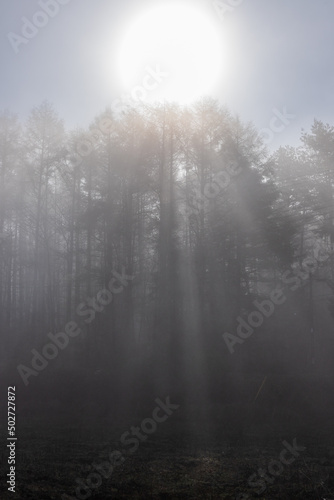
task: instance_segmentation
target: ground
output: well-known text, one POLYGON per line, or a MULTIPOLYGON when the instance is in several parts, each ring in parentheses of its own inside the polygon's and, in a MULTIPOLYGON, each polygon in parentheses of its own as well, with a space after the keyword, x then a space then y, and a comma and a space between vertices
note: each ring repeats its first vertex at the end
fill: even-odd
MULTIPOLYGON (((135 452, 129 453, 129 445, 124 463, 115 465, 111 475, 100 480, 101 484, 89 494, 89 490, 81 490, 81 498, 91 498, 97 500, 120 499, 218 499, 231 500, 251 498, 290 500, 334 500, 334 442, 331 424, 324 421, 312 424, 302 425, 294 422, 294 417, 277 413, 277 417, 261 419, 258 414, 231 405, 227 407, 212 408, 211 416, 197 408, 185 408, 181 406, 164 422, 158 424, 157 429, 143 441, 135 452), (290 465, 285 465, 278 475, 270 475, 264 491, 258 496, 255 489, 262 489, 248 486, 249 476, 256 474, 261 467, 267 471, 272 460, 278 460, 285 441, 292 445, 294 438, 300 447, 304 448, 290 465)), ((155 405, 153 400, 151 407, 135 413, 102 416, 93 413, 83 416, 79 411, 68 413, 53 409, 42 416, 39 411, 19 416, 17 424, 18 433, 17 450, 17 494, 9 493, 3 480, 0 486, 0 499, 40 500, 49 499, 62 499, 76 498, 77 479, 86 481, 90 474, 96 471, 93 466, 107 462, 112 451, 121 449, 119 440, 122 434, 151 416, 155 405)), ((1 477, 7 474, 7 451, 3 440, 1 448, 1 477)), ((92 480, 100 481, 98 476, 92 476, 92 480)))

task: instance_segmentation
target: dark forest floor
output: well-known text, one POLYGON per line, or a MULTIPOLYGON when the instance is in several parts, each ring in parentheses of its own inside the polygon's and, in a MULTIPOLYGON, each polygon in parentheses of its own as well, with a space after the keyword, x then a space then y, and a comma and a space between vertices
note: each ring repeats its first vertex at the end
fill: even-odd
MULTIPOLYGON (((213 409, 210 419, 202 414, 199 408, 187 409, 180 407, 164 423, 159 423, 155 432, 148 436, 133 453, 127 453, 125 463, 115 466, 110 478, 102 478, 102 484, 90 494, 82 491, 81 498, 91 498, 96 500, 119 499, 221 499, 230 500, 252 498, 275 499, 334 500, 334 439, 331 422, 321 422, 295 425, 293 417, 284 418, 278 414, 275 418, 255 421, 250 413, 238 420, 243 410, 234 408, 235 415, 228 419, 225 415, 231 413, 231 408, 213 409), (279 460, 280 453, 284 448, 282 441, 292 444, 295 437, 298 445, 305 447, 290 465, 284 465, 277 475, 269 474, 266 490, 259 495, 248 484, 248 478, 262 467, 268 472, 271 460, 279 460)), ((155 406, 153 401, 151 409, 137 414, 131 413, 105 418, 96 415, 68 414, 59 415, 56 409, 42 416, 35 413, 19 416, 17 424, 17 494, 9 493, 2 479, 0 487, 0 499, 29 500, 59 499, 66 494, 63 499, 76 498, 77 478, 85 480, 93 471, 92 464, 100 464, 107 461, 110 453, 121 448, 119 440, 123 433, 140 424, 144 418, 150 417, 155 406)), ((1 477, 4 478, 8 471, 6 446, 2 440, 1 447, 1 477)))

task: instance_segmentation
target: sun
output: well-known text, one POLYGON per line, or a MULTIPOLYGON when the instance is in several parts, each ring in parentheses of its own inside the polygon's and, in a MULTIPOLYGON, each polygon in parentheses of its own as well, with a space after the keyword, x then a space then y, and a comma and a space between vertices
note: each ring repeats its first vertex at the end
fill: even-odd
POLYGON ((217 85, 224 65, 224 56, 222 48, 222 41, 217 26, 203 10, 186 4, 170 3, 153 7, 137 16, 127 27, 124 33, 119 47, 117 64, 122 83, 123 89, 131 94, 135 100, 159 101, 164 100, 185 104, 195 100, 204 95, 209 95, 217 85))

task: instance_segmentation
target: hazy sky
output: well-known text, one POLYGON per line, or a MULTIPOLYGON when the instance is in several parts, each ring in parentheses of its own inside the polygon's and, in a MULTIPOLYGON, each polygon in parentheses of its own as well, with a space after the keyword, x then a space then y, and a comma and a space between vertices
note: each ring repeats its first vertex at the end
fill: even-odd
MULTIPOLYGON (((220 19, 210 0, 194 0, 193 4, 198 5, 211 20, 222 35, 223 52, 228 53, 228 63, 224 68, 224 74, 218 83, 214 95, 234 113, 238 113, 243 121, 253 121, 258 128, 268 127, 273 116, 273 108, 281 112, 284 108, 295 117, 283 132, 276 133, 272 145, 297 144, 302 126, 308 130, 314 118, 319 118, 334 125, 334 66, 332 53, 334 45, 334 0, 241 0, 237 6, 220 19)), ((7 37, 9 32, 22 36, 23 18, 32 20, 44 0, 3 0, 1 6, 0 29, 1 86, 0 109, 8 108, 24 119, 32 108, 48 98, 68 127, 87 126, 94 117, 122 93, 114 64, 121 37, 131 17, 160 1, 102 0, 60 0, 59 10, 53 18, 49 16, 46 23, 28 42, 17 45, 17 54, 7 37)), ((237 4, 236 0, 221 0, 221 4, 237 4)))

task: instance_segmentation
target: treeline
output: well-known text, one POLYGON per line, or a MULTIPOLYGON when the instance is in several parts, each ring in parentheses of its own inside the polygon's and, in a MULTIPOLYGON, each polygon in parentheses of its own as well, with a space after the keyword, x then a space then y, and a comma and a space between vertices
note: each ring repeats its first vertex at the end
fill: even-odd
MULTIPOLYGON (((240 345, 240 353, 231 356, 222 337, 224 332, 236 333, 239 318, 253 309, 254 300, 264 300, 292 266, 307 274, 307 285, 315 271, 324 270, 329 281, 333 283, 334 201, 334 128, 315 120, 310 132, 302 134, 300 148, 285 147, 270 155, 253 126, 243 123, 214 101, 206 99, 187 109, 171 105, 131 108, 116 117, 110 108, 95 119, 89 130, 65 131, 64 124, 50 104, 45 102, 33 110, 25 124, 7 110, 0 115, 0 319, 2 362, 9 358, 28 363, 33 349, 45 345, 48 332, 61 332, 69 321, 77 322, 82 332, 54 362, 57 369, 80 368, 112 371, 126 366, 125 374, 136 365, 149 366, 165 380, 178 380, 182 377, 215 378, 217 366, 247 365, 256 350, 257 356, 267 348, 262 363, 268 362, 268 341, 258 337, 249 341, 250 348, 240 345)), ((295 311, 305 311, 305 286, 260 328, 271 333, 271 348, 276 352, 291 348, 296 339, 291 333, 296 327, 295 311)), ((309 362, 308 314, 301 314, 298 325, 302 332, 296 345, 306 350, 299 363, 309 362)))

